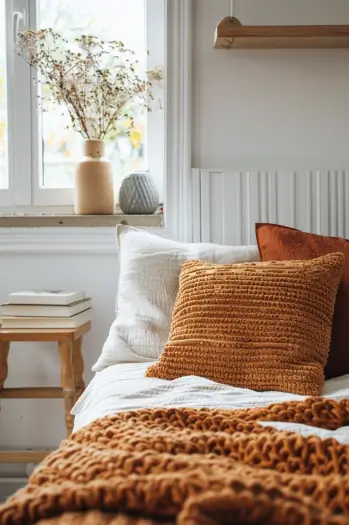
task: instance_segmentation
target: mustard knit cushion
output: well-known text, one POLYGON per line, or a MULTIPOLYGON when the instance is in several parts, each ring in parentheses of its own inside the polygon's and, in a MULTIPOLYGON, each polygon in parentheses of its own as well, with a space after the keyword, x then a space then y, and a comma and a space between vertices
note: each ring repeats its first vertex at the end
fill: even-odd
POLYGON ((183 265, 180 276, 180 286, 173 314, 170 337, 158 362, 146 370, 146 376, 172 380, 183 376, 194 375, 208 378, 217 382, 260 391, 281 391, 310 396, 320 395, 324 380, 324 367, 328 357, 335 299, 340 280, 344 256, 338 252, 314 260, 258 263, 249 263, 238 265, 219 265, 198 261, 188 261, 183 265))

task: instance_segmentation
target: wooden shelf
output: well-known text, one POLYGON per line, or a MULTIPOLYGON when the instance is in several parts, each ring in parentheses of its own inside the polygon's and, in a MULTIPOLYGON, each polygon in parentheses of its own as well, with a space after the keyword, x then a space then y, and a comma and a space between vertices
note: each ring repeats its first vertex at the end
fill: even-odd
POLYGON ((226 17, 219 24, 216 29, 214 45, 216 49, 276 49, 280 48, 299 49, 332 49, 349 48, 349 25, 295 26, 243 26, 236 18, 230 17, 226 17))
POLYGON ((0 341, 15 342, 44 342, 67 341, 73 341, 78 339, 91 329, 91 322, 89 322, 77 328, 57 329, 12 329, 0 328, 0 341))
POLYGON ((31 463, 37 464, 42 462, 50 453, 50 451, 17 451, 19 452, 13 451, 0 451, 0 463, 31 463))
POLYGON ((29 388, 22 387, 24 388, 10 388, 0 389, 0 399, 58 399, 63 398, 63 393, 62 388, 58 387, 27 387, 29 388))

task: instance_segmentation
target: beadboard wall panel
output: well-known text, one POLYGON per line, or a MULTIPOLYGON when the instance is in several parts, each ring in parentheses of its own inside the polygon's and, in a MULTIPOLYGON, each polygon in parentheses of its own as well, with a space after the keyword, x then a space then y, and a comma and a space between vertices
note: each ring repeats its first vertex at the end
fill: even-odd
POLYGON ((349 169, 309 171, 239 171, 203 170, 193 170, 193 236, 195 240, 236 245, 256 243, 254 228, 256 222, 271 222, 294 227, 315 233, 349 238, 349 169))

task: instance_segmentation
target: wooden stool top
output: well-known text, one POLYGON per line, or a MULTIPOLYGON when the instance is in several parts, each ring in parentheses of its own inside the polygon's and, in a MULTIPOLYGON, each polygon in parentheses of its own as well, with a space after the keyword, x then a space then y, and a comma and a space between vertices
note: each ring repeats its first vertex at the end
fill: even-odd
POLYGON ((0 341, 19 342, 39 342, 62 341, 73 341, 78 339, 91 329, 91 322, 89 322, 77 328, 59 329, 0 329, 0 341))

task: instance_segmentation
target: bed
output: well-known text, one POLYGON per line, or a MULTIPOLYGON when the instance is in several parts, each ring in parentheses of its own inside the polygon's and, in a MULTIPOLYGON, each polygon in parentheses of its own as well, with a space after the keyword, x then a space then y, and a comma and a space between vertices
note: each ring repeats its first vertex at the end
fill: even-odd
MULTIPOLYGON (((92 381, 73 409, 75 417, 75 423, 74 432, 98 419, 118 412, 150 408, 167 407, 165 408, 181 407, 221 409, 247 409, 267 406, 273 403, 282 403, 288 401, 304 401, 305 396, 276 392, 258 392, 246 389, 232 387, 216 383, 207 379, 193 376, 185 377, 170 381, 145 377, 145 372, 150 363, 134 363, 132 364, 118 364, 107 368, 96 374, 92 381)), ((343 444, 349 444, 349 427, 343 427, 336 430, 325 430, 304 425, 292 423, 274 422, 273 427, 305 435, 316 435, 322 438, 335 438, 343 444)), ((345 375, 325 382, 323 393, 324 398, 339 400, 344 399, 349 399, 349 375, 345 375)))
POLYGON ((75 433, 47 458, 31 477, 27 486, 0 507, 0 524, 5 525, 224 525, 233 523, 263 525, 346 525, 349 521, 349 375, 326 381, 322 397, 314 398, 276 392, 258 392, 221 385, 200 377, 183 377, 172 382, 144 377, 149 363, 112 365, 97 374, 75 406, 75 433))
MULTIPOLYGON (((340 239, 320 238, 282 227, 282 238, 288 241, 289 252, 279 257, 273 253, 261 265, 257 246, 230 247, 207 244, 182 244, 125 226, 119 226, 117 232, 119 251, 120 274, 115 320, 93 370, 97 373, 74 407, 75 425, 73 434, 37 468, 25 487, 0 507, 0 525, 249 525, 349 525, 349 345, 349 242, 340 239), (310 254, 304 253, 308 243, 310 254)), ((270 242, 260 244, 268 249, 282 246, 282 242, 272 242, 278 234, 276 225, 267 225, 270 242)))

